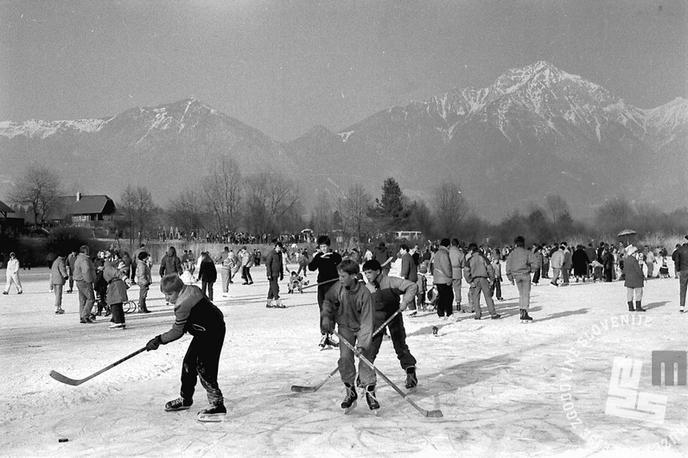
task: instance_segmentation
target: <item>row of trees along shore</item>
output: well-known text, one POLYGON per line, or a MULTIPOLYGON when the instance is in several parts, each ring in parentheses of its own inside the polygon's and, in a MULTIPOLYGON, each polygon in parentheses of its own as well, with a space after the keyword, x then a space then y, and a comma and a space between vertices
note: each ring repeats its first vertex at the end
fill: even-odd
MULTIPOLYGON (((579 240, 608 239, 622 229, 629 228, 650 236, 657 244, 670 243, 686 230, 685 225, 688 220, 688 208, 665 212, 653 205, 645 203, 632 203, 622 197, 607 200, 596 209, 592 222, 585 223, 574 218, 564 197, 556 194, 548 195, 541 205, 534 201, 526 212, 513 211, 497 223, 487 222, 476 213, 463 194, 459 183, 446 180, 437 184, 426 200, 408 198, 394 178, 384 179, 379 197, 373 197, 361 183, 354 183, 338 195, 318 194, 309 209, 304 205, 304 192, 297 182, 277 172, 242 173, 238 164, 232 158, 224 158, 217 161, 206 175, 192 185, 182 190, 163 207, 157 206, 146 186, 128 185, 116 201, 117 211, 114 223, 117 230, 132 242, 156 237, 160 227, 175 227, 188 238, 192 233, 201 238, 210 233, 243 232, 253 234, 297 233, 308 226, 317 234, 338 231, 356 240, 378 239, 394 231, 421 231, 426 239, 450 236, 466 240, 509 243, 517 233, 534 242, 546 242, 567 239, 579 240)), ((57 203, 57 196, 65 194, 60 178, 55 172, 42 166, 30 166, 18 180, 9 196, 10 203, 27 207, 39 226, 46 224, 46 217, 57 203)))

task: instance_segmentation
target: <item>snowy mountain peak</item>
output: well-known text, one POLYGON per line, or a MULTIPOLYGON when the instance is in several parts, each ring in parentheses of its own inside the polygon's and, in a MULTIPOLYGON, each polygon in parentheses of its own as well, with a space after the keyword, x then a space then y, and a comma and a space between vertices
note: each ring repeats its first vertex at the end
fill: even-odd
POLYGON ((19 136, 25 136, 29 138, 39 138, 43 139, 57 133, 70 133, 74 134, 98 132, 109 119, 78 119, 76 120, 59 120, 55 121, 29 120, 22 122, 4 121, 0 122, 0 136, 8 138, 13 138, 19 136))

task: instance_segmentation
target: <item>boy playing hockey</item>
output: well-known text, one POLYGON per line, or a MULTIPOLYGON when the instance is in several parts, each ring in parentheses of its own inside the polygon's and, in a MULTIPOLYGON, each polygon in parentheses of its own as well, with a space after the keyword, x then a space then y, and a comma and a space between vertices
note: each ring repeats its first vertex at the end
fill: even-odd
POLYGON ((180 397, 165 404, 165 411, 187 410, 192 405, 197 377, 200 377, 201 383, 206 390, 210 408, 202 410, 198 415, 199 421, 219 421, 226 412, 223 396, 217 382, 218 367, 225 334, 225 326, 223 314, 203 293, 199 287, 184 284, 177 274, 170 274, 163 277, 161 281, 161 288, 170 304, 174 304, 175 322, 170 330, 151 339, 146 346, 147 351, 155 350, 162 344, 166 344, 182 337, 185 332, 189 332, 193 337, 182 364, 180 397))
MULTIPOLYGON (((340 339, 345 339, 373 364, 382 339, 381 333, 373 339, 373 326, 374 312, 371 292, 359 281, 358 276, 360 271, 357 262, 350 260, 344 260, 337 267, 339 279, 327 292, 323 300, 321 315, 321 330, 323 334, 332 334, 336 322, 340 339)), ((355 386, 356 370, 353 351, 346 345, 339 345, 340 353, 338 364, 341 378, 346 388, 346 395, 340 407, 347 413, 354 407, 358 398, 355 386)), ((375 396, 376 376, 374 370, 361 361, 359 365, 359 378, 361 385, 365 387, 366 400, 370 409, 375 410, 381 408, 375 396)))

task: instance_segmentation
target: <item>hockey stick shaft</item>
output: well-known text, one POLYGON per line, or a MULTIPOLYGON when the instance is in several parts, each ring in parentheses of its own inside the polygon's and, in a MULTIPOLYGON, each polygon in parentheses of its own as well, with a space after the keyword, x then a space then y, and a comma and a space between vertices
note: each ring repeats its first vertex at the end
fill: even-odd
POLYGON ((51 371, 49 375, 56 380, 69 385, 77 386, 111 369, 125 361, 132 358, 137 355, 145 351, 146 351, 146 347, 142 347, 142 348, 109 365, 102 369, 92 374, 85 378, 81 379, 73 379, 65 376, 55 371, 51 371))
POLYGON ((340 344, 344 343, 357 357, 372 369, 379 375, 400 395, 419 412, 426 417, 443 417, 441 410, 435 410, 429 411, 420 407, 412 400, 408 397, 407 393, 404 392, 385 375, 381 370, 376 367, 366 358, 362 354, 362 353, 356 350, 353 345, 346 340, 335 331, 335 335, 339 336, 340 344))
MULTIPOLYGON (((295 392, 314 392, 320 389, 323 385, 327 383, 331 377, 335 375, 339 371, 338 367, 331 371, 328 375, 322 382, 314 386, 308 386, 292 385, 291 390, 295 392)), ((395 313, 386 320, 382 325, 377 328, 373 334, 373 338, 378 334, 383 331, 386 326, 402 311, 399 308, 395 313)))
POLYGON ((334 278, 336 279, 332 279, 310 285, 305 286, 301 289, 303 290, 307 289, 332 283, 339 280, 339 278, 334 278))

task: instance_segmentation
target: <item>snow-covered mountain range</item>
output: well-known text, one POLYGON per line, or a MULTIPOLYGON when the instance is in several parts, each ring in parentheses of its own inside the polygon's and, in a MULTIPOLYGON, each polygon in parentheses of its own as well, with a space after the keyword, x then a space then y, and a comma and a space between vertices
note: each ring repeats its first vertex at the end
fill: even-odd
POLYGON ((293 141, 280 143, 257 130, 193 98, 155 107, 134 108, 108 118, 61 121, 0 122, 0 195, 5 194, 13 178, 19 175, 27 162, 41 162, 57 169, 65 182, 89 192, 108 192, 116 198, 127 184, 145 184, 160 204, 205 174, 214 157, 232 155, 246 172, 275 169, 306 182, 308 191, 336 193, 357 181, 378 195, 383 178, 393 175, 410 194, 430 197, 431 188, 441 179, 457 179, 480 214, 495 220, 516 208, 526 208, 529 202, 541 203, 544 195, 557 192, 569 201, 574 211, 588 213, 606 198, 622 194, 632 200, 655 202, 666 208, 685 205, 682 197, 688 189, 688 100, 679 98, 651 110, 634 107, 601 86, 542 61, 505 72, 490 87, 457 89, 420 101, 385 109, 336 133, 318 125, 293 141))

